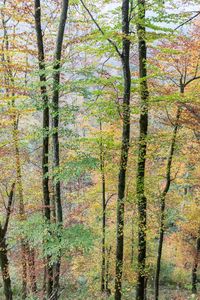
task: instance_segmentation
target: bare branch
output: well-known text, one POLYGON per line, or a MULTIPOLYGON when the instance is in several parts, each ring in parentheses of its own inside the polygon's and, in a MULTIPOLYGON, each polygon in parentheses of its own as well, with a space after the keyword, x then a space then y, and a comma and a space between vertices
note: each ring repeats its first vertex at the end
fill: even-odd
MULTIPOLYGON (((95 19, 88 8, 87 7, 83 1, 84 0, 80 0, 80 1, 87 12, 94 23, 103 36, 105 36, 105 33, 104 32, 95 19)), ((113 46, 120 58, 122 58, 122 55, 117 46, 115 42, 114 42, 109 38, 107 38, 107 41, 113 46)))
POLYGON ((116 193, 114 193, 110 195, 107 199, 105 204, 105 208, 106 208, 108 203, 112 197, 116 195, 116 193))
POLYGON ((194 77, 189 80, 185 83, 185 87, 190 83, 195 80, 200 79, 200 75, 195 77, 194 77))
POLYGON ((200 54, 198 55, 197 64, 195 70, 194 78, 198 77, 197 76, 197 75, 199 68, 199 64, 200 54))
POLYGON ((167 79, 173 82, 176 86, 180 87, 180 83, 179 85, 174 79, 170 77, 166 77, 167 79))
POLYGON ((177 30, 183 26, 191 21, 195 18, 200 15, 200 11, 198 12, 194 15, 185 21, 174 29, 175 30, 177 30))
POLYGON ((5 236, 7 231, 8 226, 11 212, 11 209, 13 201, 14 190, 15 186, 15 181, 12 185, 8 198, 8 204, 6 210, 7 208, 6 218, 5 223, 3 229, 3 236, 5 236))

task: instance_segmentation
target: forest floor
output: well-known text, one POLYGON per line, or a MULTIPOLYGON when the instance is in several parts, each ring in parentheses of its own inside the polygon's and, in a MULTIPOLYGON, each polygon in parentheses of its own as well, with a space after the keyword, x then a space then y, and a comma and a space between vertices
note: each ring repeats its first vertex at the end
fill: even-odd
MULTIPOLYGON (((197 296, 190 294, 192 293, 187 290, 177 289, 170 289, 170 287, 168 288, 162 288, 160 291, 160 300, 200 300, 200 294, 196 295, 197 296)), ((154 299, 153 296, 146 300, 152 300, 154 299)))
MULTIPOLYGON (((168 287, 169 288, 161 288, 160 293, 160 300, 200 300, 200 292, 197 296, 190 294, 192 293, 187 290, 180 289, 176 289, 168 287)), ((94 294, 96 295, 88 295, 86 291, 86 293, 78 292, 76 292, 72 295, 68 290, 68 294, 67 292, 62 295, 60 300, 83 300, 81 299, 88 300, 113 300, 114 296, 113 295, 109 297, 103 297, 99 294, 100 295, 94 294)), ((131 293, 123 296, 123 300, 131 300, 135 299, 135 293, 133 292, 131 293)), ((146 300, 154 300, 153 293, 151 297, 151 291, 149 292, 150 296, 146 298, 148 299, 146 300)))
MULTIPOLYGON (((64 288, 61 293, 60 300, 110 300, 114 300, 114 294, 109 297, 103 296, 102 298, 102 294, 96 292, 92 293, 88 291, 88 289, 83 287, 78 289, 73 289, 68 286, 65 290, 64 288)), ((192 295, 190 291, 183 289, 174 289, 174 287, 162 287, 160 291, 160 295, 159 300, 200 300, 200 293, 197 295, 192 295)), ((135 292, 133 289, 132 291, 128 293, 123 295, 123 300, 131 300, 135 299, 135 292)), ((14 300, 21 300, 21 294, 20 296, 19 290, 14 290, 14 300)), ((148 291, 148 295, 147 300, 154 300, 153 294, 152 290, 148 291)), ((0 300, 4 300, 3 288, 0 284, 0 300)), ((39 300, 39 298, 35 297, 29 297, 31 298, 27 298, 27 300, 39 300)))

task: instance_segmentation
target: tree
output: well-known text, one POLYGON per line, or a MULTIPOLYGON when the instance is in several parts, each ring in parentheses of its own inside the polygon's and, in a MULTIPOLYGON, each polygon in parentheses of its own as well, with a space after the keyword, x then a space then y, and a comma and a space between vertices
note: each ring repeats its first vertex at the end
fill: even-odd
MULTIPOLYGON (((53 85, 52 108, 52 126, 53 132, 52 136, 53 150, 53 170, 55 173, 59 169, 60 165, 59 142, 59 90, 60 76, 61 60, 62 50, 64 35, 65 26, 67 18, 68 6, 69 5, 68 0, 63 0, 62 4, 62 8, 58 30, 56 43, 55 50, 53 66, 53 85)), ((55 178, 54 180, 55 190, 54 188, 56 206, 57 210, 57 222, 59 226, 62 226, 63 220, 63 216, 61 200, 60 182, 61 181, 55 178)), ((58 297, 59 281, 60 271, 61 257, 59 257, 55 265, 55 274, 54 285, 55 299, 59 298, 58 297)))
MULTIPOLYGON (((122 32, 123 36, 122 41, 122 52, 121 54, 116 44, 109 38, 106 40, 112 45, 119 56, 121 60, 123 72, 124 86, 123 105, 122 112, 123 124, 121 144, 121 155, 119 168, 118 187, 117 214, 117 235, 116 258, 116 263, 115 286, 115 300, 120 300, 122 296, 122 283, 123 265, 124 231, 124 208, 125 196, 126 176, 126 172, 128 159, 128 155, 130 134, 130 107, 131 85, 130 60, 129 62, 130 56, 129 58, 130 53, 129 26, 130 20, 129 1, 123 0, 122 3, 122 32)), ((100 32, 104 36, 105 34, 99 25, 95 20, 91 13, 85 5, 83 1, 81 0, 81 2, 90 16, 93 21, 100 32)))
POLYGON ((11 283, 11 280, 9 270, 9 263, 7 251, 7 245, 6 238, 10 217, 12 211, 15 183, 13 183, 10 191, 8 195, 8 203, 6 209, 6 216, 5 221, 3 227, 0 222, 0 259, 1 271, 3 280, 4 288, 5 299, 8 300, 12 300, 13 298, 11 283))
MULTIPOLYGON (((47 91, 46 69, 45 64, 45 59, 43 37, 41 23, 41 7, 40 0, 35 0, 34 5, 35 3, 35 25, 37 40, 38 55, 39 69, 40 74, 39 74, 41 85, 41 93, 43 104, 43 140, 42 163, 42 168, 43 176, 42 183, 43 191, 44 213, 46 219, 49 224, 51 220, 50 200, 49 183, 49 123, 49 101, 47 91)), ((49 298, 52 294, 53 286, 53 269, 51 265, 50 258, 48 255, 47 260, 47 267, 46 265, 47 272, 45 272, 45 277, 47 273, 47 294, 49 298)))
POLYGON ((140 126, 139 141, 138 157, 137 174, 137 181, 136 188, 137 196, 139 221, 138 222, 138 274, 136 296, 136 300, 141 300, 145 299, 145 281, 146 273, 145 275, 146 253, 146 219, 147 201, 144 189, 146 157, 147 147, 148 123, 148 95, 149 97, 147 82, 147 50, 145 32, 145 17, 145 6, 146 4, 144 0, 138 0, 138 22, 137 27, 138 41, 139 63, 140 94, 141 101, 140 108, 141 109, 139 125, 140 126))
MULTIPOLYGON (((171 81, 179 88, 180 96, 180 101, 183 100, 186 88, 190 84, 195 80, 199 79, 199 61, 198 50, 194 48, 193 56, 192 58, 188 52, 189 48, 192 46, 188 41, 187 37, 180 37, 180 39, 167 43, 163 42, 164 47, 169 49, 169 45, 173 45, 173 49, 177 48, 177 53, 172 54, 168 53, 170 61, 167 66, 167 59, 166 54, 163 54, 165 58, 165 67, 167 67, 169 72, 166 76, 171 81), (174 66, 175 72, 171 71, 172 65, 174 66)), ((162 192, 161 191, 160 200, 161 205, 160 214, 160 228, 158 248, 157 261, 155 280, 155 300, 158 300, 159 296, 159 282, 161 262, 162 255, 162 251, 165 229, 165 214, 166 196, 170 188, 171 183, 172 179, 171 172, 172 166, 172 162, 175 150, 177 139, 177 133, 180 126, 180 120, 182 109, 182 105, 180 102, 177 109, 174 125, 173 135, 167 161, 165 178, 166 182, 162 192)))

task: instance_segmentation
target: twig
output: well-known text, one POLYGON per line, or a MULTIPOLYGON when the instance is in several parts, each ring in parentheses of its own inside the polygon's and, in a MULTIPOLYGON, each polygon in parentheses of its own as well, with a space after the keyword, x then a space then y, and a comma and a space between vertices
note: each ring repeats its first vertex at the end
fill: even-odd
MULTIPOLYGON (((83 1, 84 0, 80 0, 80 1, 87 12, 94 23, 103 36, 105 36, 105 33, 104 32, 95 19, 88 8, 87 7, 83 1)), ((120 58, 122 58, 122 55, 117 46, 110 38, 107 38, 107 41, 113 46, 120 58)))
POLYGON ((115 193, 113 194, 111 194, 107 199, 105 205, 106 208, 107 206, 107 205, 111 198, 117 194, 115 193))
POLYGON ((200 11, 196 13, 196 14, 185 21, 174 29, 175 30, 179 29, 180 28, 186 24, 191 21, 199 15, 200 15, 200 11))

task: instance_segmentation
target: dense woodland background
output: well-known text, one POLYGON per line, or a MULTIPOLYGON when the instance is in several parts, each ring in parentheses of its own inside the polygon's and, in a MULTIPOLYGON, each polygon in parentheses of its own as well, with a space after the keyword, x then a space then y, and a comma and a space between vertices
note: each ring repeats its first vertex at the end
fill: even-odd
POLYGON ((200 8, 200 2, 196 0, 169 1, 155 0, 69 0, 0 0, 0 215, 0 264, 1 268, 0 299, 13 300, 27 299, 32 300, 132 299, 141 300, 200 299, 200 219, 200 8))

